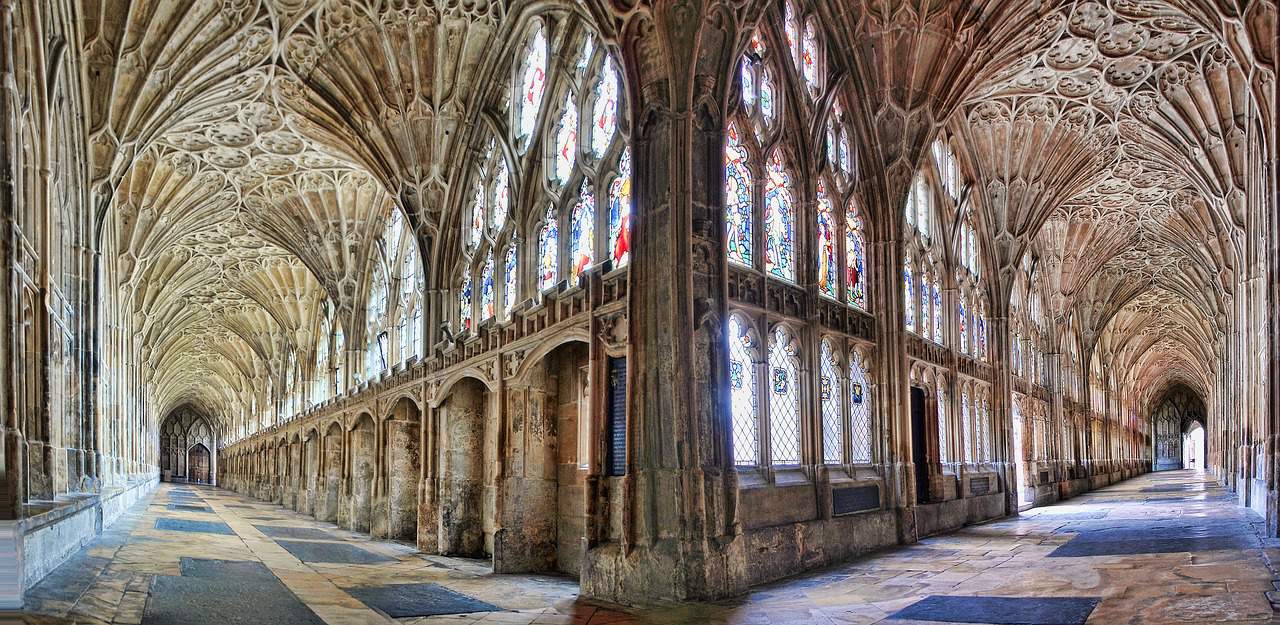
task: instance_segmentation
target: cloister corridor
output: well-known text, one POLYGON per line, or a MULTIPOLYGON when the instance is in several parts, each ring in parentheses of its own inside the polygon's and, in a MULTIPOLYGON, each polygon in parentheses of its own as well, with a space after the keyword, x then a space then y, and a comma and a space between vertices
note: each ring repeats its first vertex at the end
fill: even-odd
POLYGON ((1147 474, 1048 507, 882 551, 855 563, 836 566, 758 588, 738 600, 631 610, 579 600, 577 583, 563 576, 495 575, 484 560, 422 555, 403 543, 380 541, 220 489, 164 485, 154 496, 136 505, 123 520, 30 591, 34 624, 175 623, 213 625, 244 622, 268 608, 280 625, 404 623, 497 623, 515 625, 899 625, 945 622, 1115 625, 1122 623, 1274 623, 1268 592, 1276 589, 1269 560, 1280 555, 1279 540, 1260 538, 1261 518, 1234 503, 1199 471, 1184 470, 1147 474), (443 614, 398 619, 393 608, 422 607, 388 601, 373 590, 410 584, 437 585, 428 598, 443 614))

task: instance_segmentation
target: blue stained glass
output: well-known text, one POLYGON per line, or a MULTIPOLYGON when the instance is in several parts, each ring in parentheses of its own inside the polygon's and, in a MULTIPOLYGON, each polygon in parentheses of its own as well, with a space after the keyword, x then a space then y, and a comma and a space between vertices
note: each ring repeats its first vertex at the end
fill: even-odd
POLYGON ((919 334, 925 338, 930 338, 931 334, 931 321, 930 294, 929 287, 932 281, 928 271, 922 271, 919 277, 918 292, 919 290, 919 303, 920 307, 918 323, 919 327, 919 334))
POLYGON ((748 164, 749 159, 747 149, 741 145, 737 125, 731 122, 726 129, 725 169, 726 237, 726 253, 728 260, 750 267, 753 262, 753 250, 752 245, 753 221, 752 179, 748 164))
POLYGON ((504 281, 505 283, 504 302, 505 313, 509 319, 518 298, 517 287, 517 280, 518 274, 516 249, 514 243, 506 249, 504 264, 504 281))
POLYGON ((491 250, 487 257, 482 270, 481 287, 481 319, 483 320, 492 318, 495 313, 494 259, 491 250))
POLYGON ((909 260, 904 260, 903 272, 904 290, 904 319, 906 329, 915 331, 914 299, 913 280, 912 271, 909 260))
POLYGON ((593 259, 596 201, 588 183, 584 181, 580 190, 579 201, 575 204, 570 217, 570 247, 571 253, 570 280, 573 284, 581 274, 592 265, 593 259))
POLYGON ((464 279, 460 292, 459 304, 460 320, 460 330, 465 331, 471 330, 472 325, 472 277, 468 274, 464 279))
POLYGON ((754 107, 756 102, 755 79, 755 74, 756 68, 754 62, 748 58, 744 57, 741 63, 740 80, 742 95, 742 101, 746 110, 750 112, 754 107))
POLYGON ((786 369, 781 367, 775 367, 773 370, 772 385, 774 393, 782 395, 787 393, 788 385, 788 373, 786 369))
POLYGON ((965 298, 961 297, 958 302, 959 316, 959 327, 960 345, 962 353, 969 354, 968 336, 965 298))
POLYGON ((539 234, 539 281, 538 285, 540 290, 545 290, 554 286, 558 280, 558 254, 559 250, 558 227, 553 207, 549 207, 544 218, 544 222, 539 234))
POLYGON ((744 370, 743 363, 739 361, 730 361, 730 374, 731 388, 737 390, 742 389, 744 384, 744 370))
POLYGON ((761 68, 759 71, 759 84, 758 99, 761 113, 767 126, 772 126, 777 114, 775 90, 770 73, 767 69, 761 68))
POLYGON ((867 310, 867 300, 865 278, 865 238, 863 226, 856 204, 850 201, 846 214, 846 297, 848 304, 855 306, 863 310, 867 310))
POLYGON ((935 279, 931 286, 933 306, 933 332, 934 342, 943 343, 943 323, 942 302, 938 283, 935 279))
POLYGON ((764 198, 765 206, 764 217, 766 238, 765 255, 765 267, 767 272, 777 277, 790 281, 795 280, 794 252, 795 236, 793 198, 791 188, 791 179, 783 164, 781 150, 775 149, 769 159, 767 170, 764 198))
POLYGON ((819 181, 817 188, 817 211, 818 279, 819 293, 833 299, 837 297, 838 274, 837 267, 837 256, 835 240, 835 221, 833 204, 827 195, 823 182, 819 181))

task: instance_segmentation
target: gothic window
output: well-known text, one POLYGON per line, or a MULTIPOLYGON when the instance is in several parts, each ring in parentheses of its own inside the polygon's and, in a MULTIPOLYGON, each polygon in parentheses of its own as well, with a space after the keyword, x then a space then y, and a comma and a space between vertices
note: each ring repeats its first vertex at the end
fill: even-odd
POLYGON ((332 310, 330 310, 321 323, 317 331, 315 350, 315 365, 312 398, 312 405, 328 400, 330 388, 328 381, 330 370, 330 343, 332 339, 332 310))
POLYGON ((937 408, 938 446, 940 463, 946 463, 951 462, 949 448, 947 404, 947 394, 945 390, 945 382, 939 378, 936 394, 937 408))
POLYGON ((376 258, 369 288, 369 295, 366 310, 366 337, 364 379, 370 379, 386 368, 385 340, 388 305, 387 296, 388 290, 387 279, 381 258, 376 258))
POLYGON ((617 129, 617 114, 619 95, 618 75, 611 60, 606 60, 593 91, 593 97, 591 133, 591 148, 593 156, 597 159, 603 158, 612 141, 617 129))
POLYGON ((863 310, 868 310, 866 279, 866 240, 863 220, 855 200, 851 199, 848 203, 846 211, 846 283, 847 303, 863 310))
POLYGON ((977 255, 972 210, 967 210, 960 222, 957 235, 955 261, 956 269, 954 273, 957 287, 957 312, 959 351, 963 354, 975 359, 984 359, 983 350, 985 341, 981 335, 985 330, 985 320, 981 321, 986 307, 985 287, 977 267, 977 255))
POLYGON ((584 181, 581 188, 578 199, 570 215, 570 282, 574 283, 583 272, 592 265, 593 259, 596 201, 588 183, 584 181))
POLYGON ((508 245, 504 258, 504 290, 503 297, 505 314, 508 320, 519 298, 518 291, 518 273, 516 244, 508 245))
POLYGON ((728 325, 729 355, 729 372, 734 460, 737 465, 759 465, 758 418, 758 401, 755 366, 757 345, 748 323, 738 315, 732 315, 728 325))
POLYGON ((819 181, 817 185, 817 241, 818 255, 817 278, 819 294, 834 299, 838 298, 838 285, 839 275, 837 271, 836 225, 833 205, 823 182, 819 181))
POLYGON ((962 391, 961 407, 962 431, 963 440, 962 445, 965 463, 974 461, 973 452, 974 437, 973 426, 973 421, 971 417, 969 391, 967 387, 962 391))
POLYGON ((578 116, 577 107, 572 93, 566 95, 561 110, 561 116, 558 123, 554 140, 554 146, 553 165, 551 169, 552 179, 557 185, 563 185, 568 181, 576 162, 578 149, 578 116))
POLYGON ((333 369, 332 376, 334 387, 334 396, 339 395, 345 392, 346 388, 346 382, 344 373, 346 364, 346 349, 344 333, 340 323, 335 319, 334 342, 334 356, 331 360, 333 369))
POLYGON ((624 148, 619 158, 618 173, 610 184, 609 191, 609 248, 614 267, 626 266, 630 258, 631 202, 631 171, 630 148, 624 148))
POLYGON ((547 43, 541 27, 536 25, 524 49, 522 56, 524 60, 519 73, 519 89, 514 92, 517 121, 516 125, 518 144, 522 149, 528 146, 535 127, 542 103, 547 77, 547 43))
POLYGON ((769 395, 768 410, 771 462, 775 465, 797 464, 801 461, 800 448, 799 379, 798 346, 793 336, 780 324, 773 332, 770 338, 767 382, 769 395))
POLYGON ((765 260, 766 271, 771 275, 789 281, 795 281, 795 213, 791 177, 783 161, 783 156, 780 148, 775 148, 767 162, 764 196, 765 260))
POLYGON ((933 243, 936 239, 930 230, 933 194, 922 172, 917 175, 909 193, 904 212, 909 227, 904 258, 904 320, 906 329, 939 344, 944 343, 944 329, 942 307, 942 286, 940 281, 944 275, 942 266, 933 248, 933 243))
POLYGON ((495 313, 494 259, 491 250, 487 256, 481 274, 481 283, 480 287, 481 293, 480 317, 483 321, 494 317, 495 313))
POLYGON ((850 356, 849 386, 851 447, 851 462, 856 463, 872 463, 872 414, 870 386, 862 355, 855 351, 850 356))
POLYGON ((908 331, 915 331, 916 327, 914 285, 912 266, 912 261, 910 257, 904 259, 903 271, 904 293, 904 320, 905 326, 908 331))
POLYGON ((820 381, 819 387, 822 415, 822 437, 823 461, 828 464, 842 464, 844 460, 844 437, 843 398, 841 381, 843 377, 842 370, 829 340, 823 340, 821 344, 820 381))
POLYGON ((753 263, 753 205, 751 176, 747 149, 741 143, 736 125, 731 121, 726 130, 725 165, 726 169, 725 182, 726 214, 726 245, 728 260, 750 267, 753 263))
POLYGON ((539 290, 545 290, 554 286, 558 280, 559 233, 554 207, 549 207, 543 218, 543 223, 539 233, 538 241, 539 261, 539 290))
POLYGON ((469 271, 463 278, 461 287, 459 293, 459 331, 466 332, 472 330, 473 307, 472 292, 472 278, 469 271))
POLYGON ((501 230, 505 224, 510 205, 509 174, 505 158, 500 155, 495 155, 496 164, 495 169, 490 187, 490 191, 493 209, 491 213, 491 226, 496 230, 501 230))
POLYGON ((806 21, 801 42, 800 59, 801 73, 812 97, 821 94, 822 86, 820 65, 822 51, 817 32, 817 25, 814 17, 809 17, 806 21))

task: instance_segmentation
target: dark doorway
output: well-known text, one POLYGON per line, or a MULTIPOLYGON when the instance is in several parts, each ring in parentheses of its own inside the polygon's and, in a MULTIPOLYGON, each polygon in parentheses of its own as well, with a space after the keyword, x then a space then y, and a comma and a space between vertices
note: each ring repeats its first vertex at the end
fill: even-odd
POLYGON ((928 478, 928 464, 926 440, 925 405, 926 396, 923 389, 911 386, 910 393, 912 451, 912 458, 914 465, 917 503, 922 503, 928 500, 929 485, 928 478))
POLYGON ((188 480, 199 483, 209 483, 210 467, 210 451, 202 444, 197 444, 188 451, 188 480))

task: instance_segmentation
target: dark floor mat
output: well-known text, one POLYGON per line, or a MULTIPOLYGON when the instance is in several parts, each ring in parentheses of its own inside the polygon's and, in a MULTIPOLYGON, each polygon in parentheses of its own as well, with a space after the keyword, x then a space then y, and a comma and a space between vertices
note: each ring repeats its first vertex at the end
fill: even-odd
POLYGON ((155 529, 164 530, 227 535, 235 535, 229 526, 221 522, 162 518, 156 520, 155 529))
POLYGON ((323 625, 323 621, 259 562, 236 562, 183 558, 181 562, 182 576, 157 576, 152 583, 141 625, 323 625))
POLYGON ((179 503, 170 503, 165 507, 169 510, 194 512, 211 513, 213 512, 211 508, 207 506, 193 504, 179 503))
POLYGON ((893 614, 889 618, 955 623, 978 623, 1002 625, 1083 625, 1100 600, 1096 598, 1045 598, 930 596, 893 614))
POLYGON ((1047 511, 1025 517, 1032 520, 1065 521, 1074 520, 1099 520, 1104 519, 1111 509, 1101 509, 1103 510, 1076 512, 1057 512, 1047 511))
POLYGON ((1242 550, 1258 548, 1258 541, 1254 538, 1240 535, 1184 538, 1115 540, 1091 540, 1076 538, 1052 551, 1047 557, 1077 557, 1171 553, 1186 552, 1190 553, 1217 550, 1242 550))
POLYGON ((272 538, 278 538, 308 540, 339 540, 339 538, 328 532, 314 528, 262 525, 254 525, 255 528, 272 538))
POLYGON ((277 540, 275 542, 303 562, 322 563, 371 564, 395 561, 394 559, 345 543, 315 542, 284 540, 277 540))
POLYGON ((501 611, 499 607, 438 585, 429 583, 415 583, 368 587, 348 588, 346 591, 369 607, 383 612, 393 618, 415 617, 501 611))

